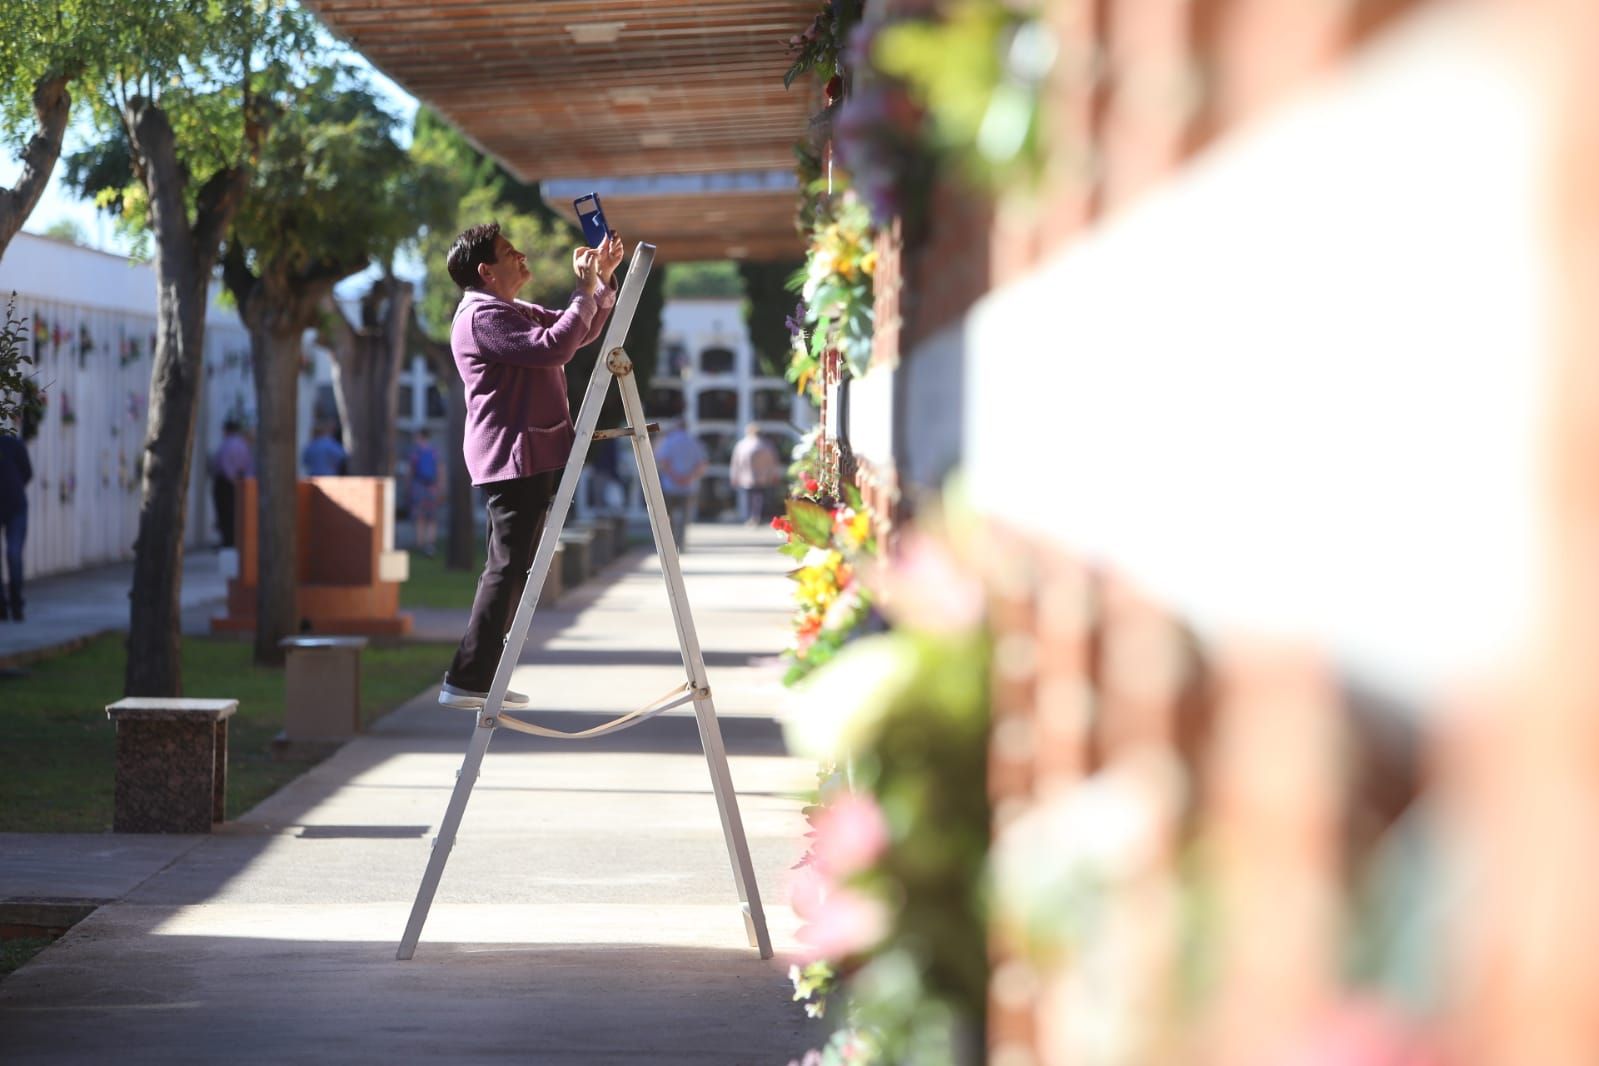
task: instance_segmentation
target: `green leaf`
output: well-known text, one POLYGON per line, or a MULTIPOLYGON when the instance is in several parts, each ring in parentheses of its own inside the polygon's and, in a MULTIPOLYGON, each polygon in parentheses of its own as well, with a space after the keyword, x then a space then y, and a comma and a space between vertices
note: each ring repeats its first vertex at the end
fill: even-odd
POLYGON ((809 550, 809 545, 798 542, 788 542, 781 546, 778 550, 781 554, 796 560, 802 560, 809 550))
POLYGON ((858 488, 853 482, 845 482, 843 486, 843 492, 846 502, 851 509, 857 512, 865 510, 862 496, 858 488))
POLYGON ((833 521, 831 511, 809 500, 797 499, 789 499, 787 507, 787 514, 794 527, 795 535, 809 545, 824 548, 830 546, 833 521))

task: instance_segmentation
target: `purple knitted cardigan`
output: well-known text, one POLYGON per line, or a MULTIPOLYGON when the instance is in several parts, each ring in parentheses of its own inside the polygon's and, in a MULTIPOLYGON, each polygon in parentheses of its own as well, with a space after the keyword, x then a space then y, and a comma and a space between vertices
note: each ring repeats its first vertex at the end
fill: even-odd
POLYGON ((451 332, 452 354, 465 387, 467 414, 463 449, 467 468, 474 485, 509 479, 563 467, 576 435, 567 396, 564 366, 580 348, 599 337, 617 295, 609 284, 592 295, 577 291, 564 311, 555 311, 522 301, 506 302, 477 287, 466 290, 456 311, 451 332))

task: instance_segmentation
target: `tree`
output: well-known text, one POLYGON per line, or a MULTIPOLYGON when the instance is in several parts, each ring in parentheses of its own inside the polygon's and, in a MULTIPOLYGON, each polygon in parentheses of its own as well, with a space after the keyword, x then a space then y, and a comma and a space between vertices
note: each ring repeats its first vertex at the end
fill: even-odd
POLYGON ((786 322, 795 312, 796 297, 787 286, 788 281, 803 264, 798 260, 784 263, 744 262, 738 265, 746 296, 745 307, 746 322, 759 373, 766 376, 783 377, 788 363, 790 336, 786 322))
POLYGON ((397 247, 415 235, 429 213, 443 213, 436 192, 445 183, 418 166, 394 138, 395 122, 351 71, 332 65, 280 89, 282 108, 264 142, 253 182, 233 224, 222 275, 250 333, 258 415, 258 592, 254 656, 257 664, 276 665, 283 661, 280 639, 297 631, 294 603, 297 567, 296 502, 297 385, 303 356, 303 334, 315 326, 333 327, 339 400, 350 439, 350 472, 381 475, 393 470, 396 391, 410 305, 410 286, 386 274, 365 300, 363 336, 357 337, 331 298, 334 284, 364 269, 375 257, 389 264, 397 247))
POLYGON ((80 224, 72 219, 63 217, 57 219, 44 228, 42 232, 45 236, 79 245, 87 244, 84 231, 80 224))
POLYGON ((273 91, 289 83, 289 69, 316 46, 315 22, 281 0, 223 3, 206 0, 105 0, 93 8, 115 45, 110 54, 133 57, 109 66, 93 110, 104 139, 81 159, 80 176, 115 172, 103 165, 125 151, 133 180, 119 188, 109 184, 88 190, 146 237, 153 250, 157 285, 158 325, 145 437, 124 688, 128 696, 181 694, 179 593, 182 573, 182 542, 203 352, 205 315, 210 286, 225 235, 245 197, 254 161, 274 110, 273 91))
POLYGON ((744 295, 744 288, 737 265, 731 260, 673 263, 665 267, 665 298, 672 299, 712 298, 727 299, 741 299, 744 295))
POLYGON ((0 130, 19 152, 23 167, 15 188, 0 188, 0 257, 37 205, 57 164, 72 110, 71 85, 86 74, 99 76, 102 61, 114 59, 113 39, 104 34, 101 21, 87 17, 87 6, 79 0, 59 0, 52 4, 27 2, 0 4, 0 69, 8 75, 0 84, 0 130))

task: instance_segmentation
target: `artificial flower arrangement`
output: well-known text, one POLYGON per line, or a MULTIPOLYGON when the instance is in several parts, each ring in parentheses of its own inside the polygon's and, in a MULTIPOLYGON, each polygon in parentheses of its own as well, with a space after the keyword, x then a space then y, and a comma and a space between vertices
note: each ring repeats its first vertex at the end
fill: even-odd
POLYGON ((795 339, 789 376, 803 391, 827 349, 837 350, 857 377, 865 374, 872 352, 874 300, 873 278, 876 270, 875 234, 865 203, 847 189, 818 211, 818 223, 810 238, 805 266, 790 279, 790 287, 801 294, 802 306, 791 321, 791 333, 795 339))
POLYGON ((790 901, 803 924, 797 936, 804 949, 789 969, 796 996, 811 1017, 834 1016, 841 1023, 826 1043, 790 1066, 833 1066, 914 1062, 928 1066, 961 1066, 982 1061, 988 974, 983 880, 990 822, 986 776, 989 711, 988 647, 982 586, 942 543, 916 534, 877 579, 893 629, 856 640, 796 689, 785 725, 791 749, 822 762, 816 801, 806 808, 810 846, 799 866, 790 901))
MULTIPOLYGON (((861 628, 871 614, 872 596, 859 577, 859 564, 877 553, 871 518, 854 486, 845 486, 845 500, 834 508, 804 497, 789 499, 785 514, 774 519, 771 525, 788 539, 779 550, 801 564, 788 575, 795 581, 795 643, 784 652, 788 666, 783 683, 791 686, 831 658, 861 628)), ((801 489, 813 496, 821 491, 821 484, 809 473, 802 475, 801 489)))
POLYGON ((851 89, 834 122, 838 160, 849 171, 876 224, 884 228, 897 217, 911 236, 921 233, 935 173, 949 173, 988 196, 1025 195, 1039 184, 1045 169, 1044 106, 1046 84, 1056 65, 1060 47, 1035 6, 995 0, 958 0, 924 13, 856 28, 846 50, 846 64, 855 74, 851 89))
POLYGON ((826 0, 806 29, 788 38, 787 47, 794 60, 784 76, 784 86, 788 89, 801 74, 812 71, 824 81, 824 96, 829 107, 843 96, 843 55, 851 30, 860 20, 864 3, 860 0, 826 0))

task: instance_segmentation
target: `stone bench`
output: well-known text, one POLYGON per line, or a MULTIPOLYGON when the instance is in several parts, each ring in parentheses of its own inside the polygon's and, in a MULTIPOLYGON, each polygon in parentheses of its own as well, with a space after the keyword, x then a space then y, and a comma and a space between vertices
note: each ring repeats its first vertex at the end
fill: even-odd
POLYGON ((562 580, 564 588, 574 588, 582 584, 593 571, 591 551, 593 535, 587 531, 569 529, 561 531, 560 542, 562 549, 562 580))
POLYGON ((610 524, 599 521, 590 520, 571 524, 568 528, 573 531, 587 534, 590 539, 589 549, 591 570, 596 573, 604 569, 614 558, 615 553, 613 548, 610 524))
POLYGON ((213 823, 224 821, 227 768, 227 720, 238 709, 236 699, 189 699, 175 698, 125 698, 106 707, 107 715, 117 726, 113 831, 131 833, 209 833, 213 823))
POLYGON ((365 637, 304 635, 286 638, 279 642, 286 651, 285 678, 285 713, 283 730, 273 741, 273 753, 283 757, 304 746, 320 751, 360 733, 361 683, 361 655, 368 642, 365 637))
POLYGON ((557 543, 539 600, 540 606, 552 606, 559 601, 565 590, 563 579, 564 553, 562 544, 557 543))

